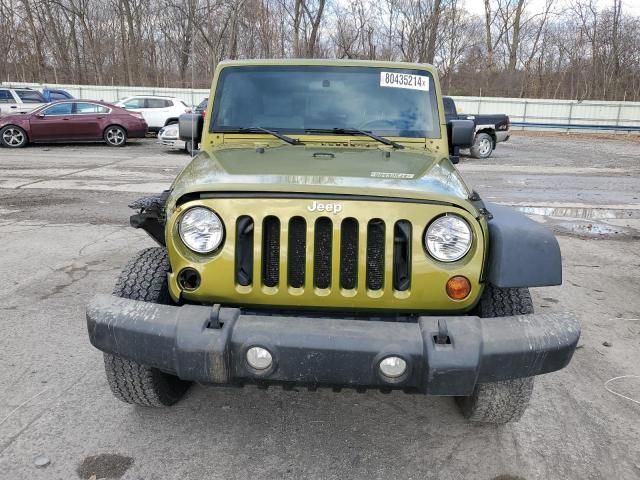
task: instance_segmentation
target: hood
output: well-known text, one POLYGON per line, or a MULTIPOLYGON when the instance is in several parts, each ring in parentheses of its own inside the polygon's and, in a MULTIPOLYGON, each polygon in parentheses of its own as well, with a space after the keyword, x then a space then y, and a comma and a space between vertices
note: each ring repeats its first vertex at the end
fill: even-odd
POLYGON ((327 147, 315 145, 296 146, 286 145, 272 147, 263 144, 245 145, 228 145, 203 151, 179 174, 172 186, 171 204, 185 194, 197 192, 268 192, 345 194, 409 198, 440 201, 465 205, 471 192, 446 156, 424 150, 411 149, 395 150, 385 146, 375 147, 327 147))

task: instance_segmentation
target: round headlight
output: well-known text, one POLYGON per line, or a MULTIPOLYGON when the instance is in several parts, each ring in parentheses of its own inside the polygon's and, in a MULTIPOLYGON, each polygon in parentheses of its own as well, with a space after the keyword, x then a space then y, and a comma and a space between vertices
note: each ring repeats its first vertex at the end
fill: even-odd
POLYGON ((223 239, 224 233, 224 227, 220 218, 213 212, 207 208, 199 207, 193 207, 184 214, 179 225, 179 231, 181 239, 188 248, 198 253, 210 253, 219 247, 223 239))
POLYGON ((472 241, 472 232, 467 222, 460 217, 455 215, 445 215, 433 221, 429 226, 425 234, 425 245, 427 250, 431 256, 440 261, 449 262, 457 261, 466 255, 470 249, 472 241))

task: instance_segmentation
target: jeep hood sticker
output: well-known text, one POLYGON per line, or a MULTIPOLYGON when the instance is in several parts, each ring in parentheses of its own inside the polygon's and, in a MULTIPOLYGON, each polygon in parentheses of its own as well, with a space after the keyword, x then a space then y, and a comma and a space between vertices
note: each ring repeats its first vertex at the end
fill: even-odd
POLYGON ((381 178, 390 178, 407 179, 411 179, 415 177, 415 175, 414 174, 406 173, 384 172, 371 172, 370 176, 372 177, 381 178))
POLYGON ((375 148, 327 148, 292 146, 279 146, 258 151, 254 148, 242 148, 234 147, 200 152, 185 168, 172 184, 172 196, 174 200, 187 193, 206 191, 267 191, 276 192, 361 194, 385 196, 406 196, 424 199, 436 197, 453 197, 457 199, 468 199, 470 191, 455 168, 447 160, 423 151, 394 151, 387 157, 384 150, 375 148), (321 158, 312 156, 319 151, 334 154, 321 158))

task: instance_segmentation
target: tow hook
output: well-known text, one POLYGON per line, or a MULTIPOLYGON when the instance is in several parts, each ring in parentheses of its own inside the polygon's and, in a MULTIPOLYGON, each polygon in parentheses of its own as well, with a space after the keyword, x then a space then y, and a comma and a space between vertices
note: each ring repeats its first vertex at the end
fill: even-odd
POLYGON ((448 334, 447 322, 443 317, 438 320, 438 333, 434 339, 436 344, 441 345, 451 344, 450 338, 448 334))

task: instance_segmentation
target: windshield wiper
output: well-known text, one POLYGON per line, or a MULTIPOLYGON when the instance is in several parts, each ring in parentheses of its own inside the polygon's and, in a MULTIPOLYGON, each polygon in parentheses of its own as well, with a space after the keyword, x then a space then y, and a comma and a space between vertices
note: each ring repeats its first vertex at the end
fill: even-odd
POLYGON ((392 146, 393 148, 400 149, 404 149, 404 146, 396 142, 375 134, 371 132, 354 128, 335 128, 331 129, 306 129, 305 132, 312 133, 330 133, 350 135, 359 135, 366 136, 386 145, 392 146))
POLYGON ((304 145, 304 143, 297 139, 292 138, 276 131, 256 126, 251 127, 245 127, 236 129, 224 130, 222 132, 229 133, 266 133, 272 135, 285 142, 292 145, 304 145))

